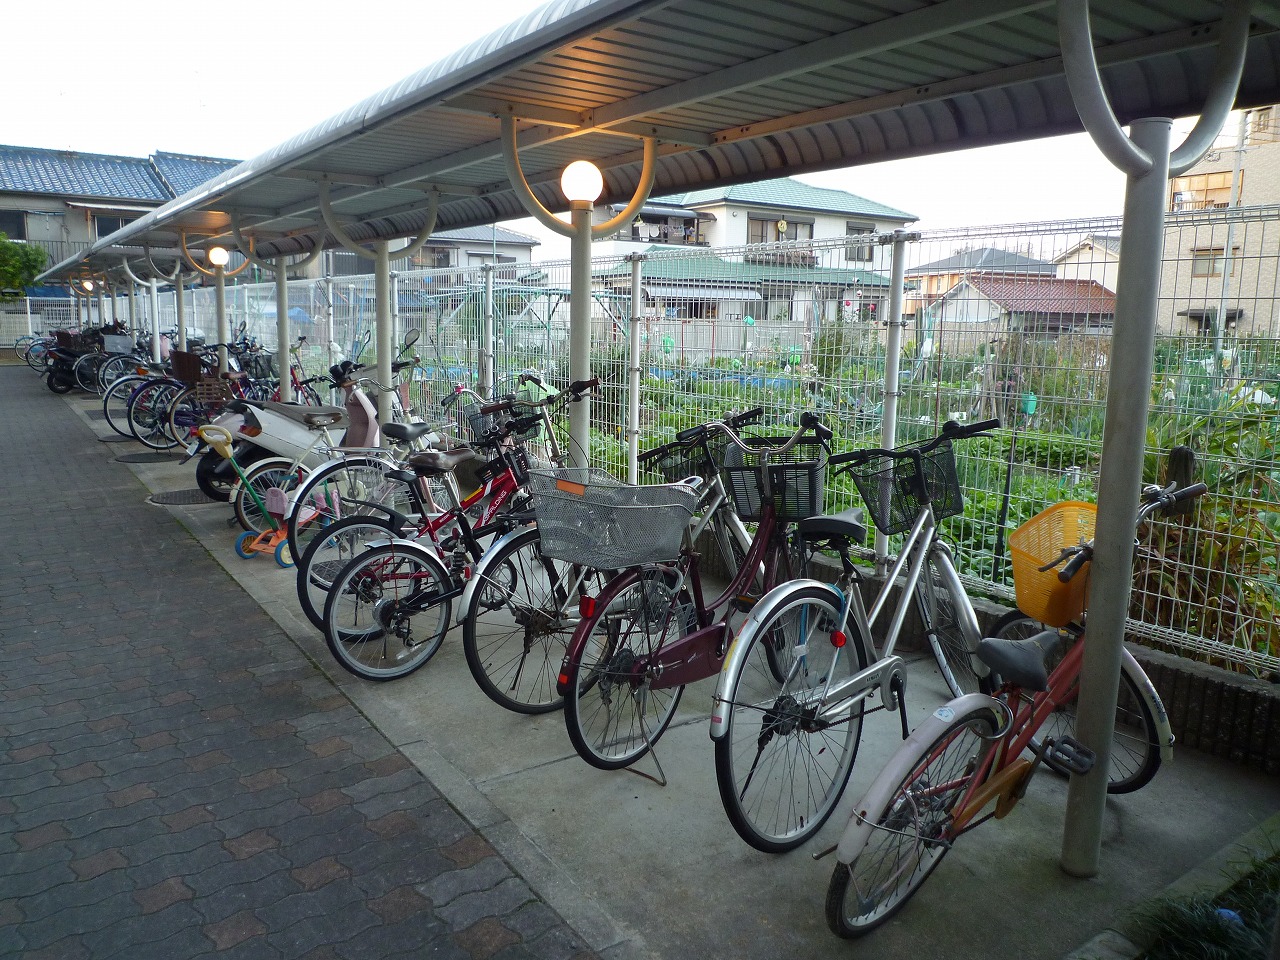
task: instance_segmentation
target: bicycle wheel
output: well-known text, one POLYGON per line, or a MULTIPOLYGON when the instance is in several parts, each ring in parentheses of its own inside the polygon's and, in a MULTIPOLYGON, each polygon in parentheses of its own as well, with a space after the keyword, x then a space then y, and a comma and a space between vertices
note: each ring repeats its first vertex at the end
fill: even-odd
POLYGON ((610 770, 627 766, 646 754, 672 721, 684 687, 654 689, 642 665, 663 646, 696 627, 694 604, 686 590, 674 590, 674 573, 669 569, 647 568, 622 574, 596 601, 597 610, 583 646, 564 664, 565 718, 570 740, 581 757, 596 768, 610 770))
POLYGON ((97 392, 102 395, 115 381, 129 373, 139 363, 138 359, 128 354, 112 354, 107 357, 97 369, 97 392))
POLYGON ((103 394, 103 411, 106 422, 113 431, 121 436, 132 437, 128 417, 128 404, 134 393, 150 378, 144 375, 131 374, 117 379, 103 394))
POLYGON ((355 559, 335 579, 325 605, 326 641, 336 660, 351 673, 372 680, 388 680, 404 676, 420 668, 437 652, 451 623, 452 583, 444 566, 425 548, 400 540, 370 549, 355 559))
POLYGON ((334 522, 349 516, 386 516, 369 508, 368 503, 382 504, 401 513, 412 512, 408 489, 403 481, 389 479, 386 474, 397 466, 389 459, 367 456, 360 456, 331 461, 316 468, 297 489, 287 520, 287 537, 294 556, 302 556, 312 541, 334 522))
POLYGON ((300 605, 307 618, 320 630, 325 630, 324 608, 333 580, 353 559, 367 551, 369 543, 394 538, 398 533, 387 519, 375 517, 354 517, 341 520, 329 527, 323 536, 314 537, 297 563, 297 593, 300 605))
POLYGON ((921 620, 928 632, 928 640, 940 673, 954 697, 973 692, 986 692, 986 678, 978 676, 974 669, 972 655, 960 624, 958 612, 962 604, 968 603, 967 597, 956 597, 948 584, 935 553, 931 549, 915 592, 915 599, 921 620))
POLYGON ((183 385, 175 381, 161 380, 146 385, 129 400, 129 421, 132 435, 147 447, 157 450, 167 450, 177 445, 177 441, 168 436, 166 414, 169 401, 183 389, 183 385))
POLYGON ((862 733, 863 708, 838 699, 818 709, 825 691, 867 667, 864 645, 854 640, 837 649, 830 641, 841 614, 839 595, 828 586, 800 586, 773 602, 755 629, 739 634, 732 661, 735 676, 725 678, 728 697, 717 705, 724 720, 724 734, 715 741, 715 761, 721 801, 736 831, 749 845, 766 852, 780 852, 794 848, 816 833, 830 816, 848 781, 862 733))
POLYGON ((30 368, 37 371, 43 371, 46 365, 50 347, 49 341, 39 340, 33 340, 26 348, 23 353, 23 359, 30 368))
POLYGON ((77 385, 87 392, 93 393, 97 391, 97 371, 106 358, 106 354, 96 353, 89 353, 81 356, 76 362, 73 371, 77 385))
POLYGON ((472 674, 481 690, 493 701, 511 711, 528 714, 545 713, 562 707, 564 700, 557 690, 557 677, 570 640, 579 620, 579 599, 585 594, 591 594, 600 586, 597 572, 542 556, 538 531, 531 528, 522 531, 482 561, 463 621, 463 648, 472 674))
MULTIPOLYGON (((268 491, 277 487, 288 493, 292 492, 306 475, 306 469, 285 458, 271 457, 259 461, 245 471, 245 481, 236 485, 230 497, 236 518, 244 530, 263 533, 273 529, 272 517, 264 510, 267 506, 268 491), (262 506, 255 501, 255 493, 262 506)), ((276 525, 283 521, 275 520, 276 525)))
MULTIPOLYGON (((1107 792, 1111 794, 1131 793, 1144 786, 1155 776, 1161 762, 1156 723, 1147 700, 1140 694, 1138 684, 1125 665, 1121 673, 1110 753, 1107 792)), ((1074 692, 1069 700, 1059 705, 1040 727, 1039 736, 1030 740, 1029 749, 1038 750, 1044 738, 1076 734, 1076 699, 1074 692)), ((1046 629, 1045 625, 1014 609, 995 623, 988 635, 999 639, 1018 640, 1033 636, 1046 629)), ((1051 671, 1068 648, 1065 642, 1045 664, 1051 671)), ((1044 763, 1056 773, 1066 777, 1069 773, 1047 756, 1044 763)))
POLYGON ((978 706, 955 718, 932 743, 917 749, 905 775, 883 804, 861 813, 872 826, 863 845, 849 864, 837 863, 828 888, 825 909, 829 929, 842 938, 853 938, 872 931, 894 916, 916 892, 942 860, 955 838, 950 829, 954 806, 969 787, 980 756, 989 744, 982 738, 995 732, 998 721, 989 707, 978 706))

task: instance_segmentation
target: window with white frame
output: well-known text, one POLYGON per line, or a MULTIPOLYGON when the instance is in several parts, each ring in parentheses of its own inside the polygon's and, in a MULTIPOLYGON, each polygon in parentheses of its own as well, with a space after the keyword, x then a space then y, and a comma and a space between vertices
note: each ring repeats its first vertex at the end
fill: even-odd
POLYGON ((846 236, 850 238, 850 242, 846 246, 845 257, 847 261, 856 262, 871 262, 874 257, 874 245, 872 235, 876 232, 874 223, 849 221, 846 224, 846 236))

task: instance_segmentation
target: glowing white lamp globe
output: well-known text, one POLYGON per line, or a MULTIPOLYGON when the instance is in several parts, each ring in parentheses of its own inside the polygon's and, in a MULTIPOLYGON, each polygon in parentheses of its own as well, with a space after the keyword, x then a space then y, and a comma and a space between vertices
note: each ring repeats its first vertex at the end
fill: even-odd
POLYGON ((583 160, 577 160, 569 164, 562 173, 561 185, 564 195, 571 201, 584 201, 592 203, 602 194, 604 185, 602 174, 593 163, 583 160))
POLYGON ((229 254, 226 249, 218 246, 213 246, 207 252, 207 256, 210 263, 216 267, 225 267, 229 261, 229 254))

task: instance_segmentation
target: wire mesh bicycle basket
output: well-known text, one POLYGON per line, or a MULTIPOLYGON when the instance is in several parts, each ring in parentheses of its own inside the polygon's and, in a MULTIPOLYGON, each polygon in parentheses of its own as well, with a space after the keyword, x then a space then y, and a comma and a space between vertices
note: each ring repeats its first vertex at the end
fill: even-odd
POLYGON ((1059 566, 1043 572, 1039 568, 1059 558, 1064 548, 1084 544, 1093 539, 1096 520, 1096 505, 1066 500, 1053 505, 1026 521, 1010 534, 1008 540, 1013 570, 1017 606, 1025 614, 1050 626, 1062 627, 1079 617, 1085 608, 1088 580, 1088 563, 1066 584, 1058 579, 1059 566))
MULTIPOLYGON (((952 443, 948 440, 921 454, 917 473, 916 458, 876 456, 849 465, 848 470, 878 530, 887 535, 905 532, 913 526, 927 495, 932 504, 935 521, 962 514, 964 506, 963 495, 958 480, 952 443)), ((895 448, 895 452, 907 452, 918 448, 924 444, 913 444, 895 448)))
POLYGON ((643 471, 666 483, 677 483, 690 477, 699 477, 708 481, 717 471, 729 438, 721 431, 712 431, 686 442, 675 441, 667 445, 662 454, 642 464, 643 471))
POLYGON ((607 571, 673 559, 679 554, 684 534, 699 498, 694 488, 678 484, 643 486, 625 485, 603 471, 578 467, 530 471, 530 485, 543 555, 607 571))
MULTIPOLYGON (((764 504, 771 501, 778 520, 794 521, 821 514, 824 506, 824 478, 828 456, 822 444, 815 440, 802 440, 785 453, 755 453, 746 451, 731 442, 724 447, 721 464, 721 476, 734 501, 736 511, 743 520, 760 520, 764 504)), ((789 437, 752 437, 743 439, 754 447, 779 447, 789 441, 789 437)))

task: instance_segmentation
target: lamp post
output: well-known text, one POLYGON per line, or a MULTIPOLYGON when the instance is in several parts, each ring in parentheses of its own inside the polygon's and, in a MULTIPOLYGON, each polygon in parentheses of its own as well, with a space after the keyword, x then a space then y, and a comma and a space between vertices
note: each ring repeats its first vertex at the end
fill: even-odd
MULTIPOLYGON (((592 232, 591 221, 594 204, 603 190, 603 178, 598 168, 589 161, 580 160, 571 162, 565 169, 561 178, 562 191, 570 202, 571 219, 570 320, 570 381, 588 380, 591 376, 590 353, 591 336, 590 317, 591 253, 592 232)), ((570 405, 570 433, 573 449, 572 454, 575 465, 585 467, 590 465, 590 397, 585 395, 581 401, 570 405)))
POLYGON ((220 374, 227 372, 228 366, 226 345, 229 339, 229 322, 226 314, 225 291, 225 269, 229 260, 229 253, 224 247, 214 246, 208 249, 207 258, 213 269, 215 281, 215 309, 217 329, 218 353, 218 369, 220 374))

